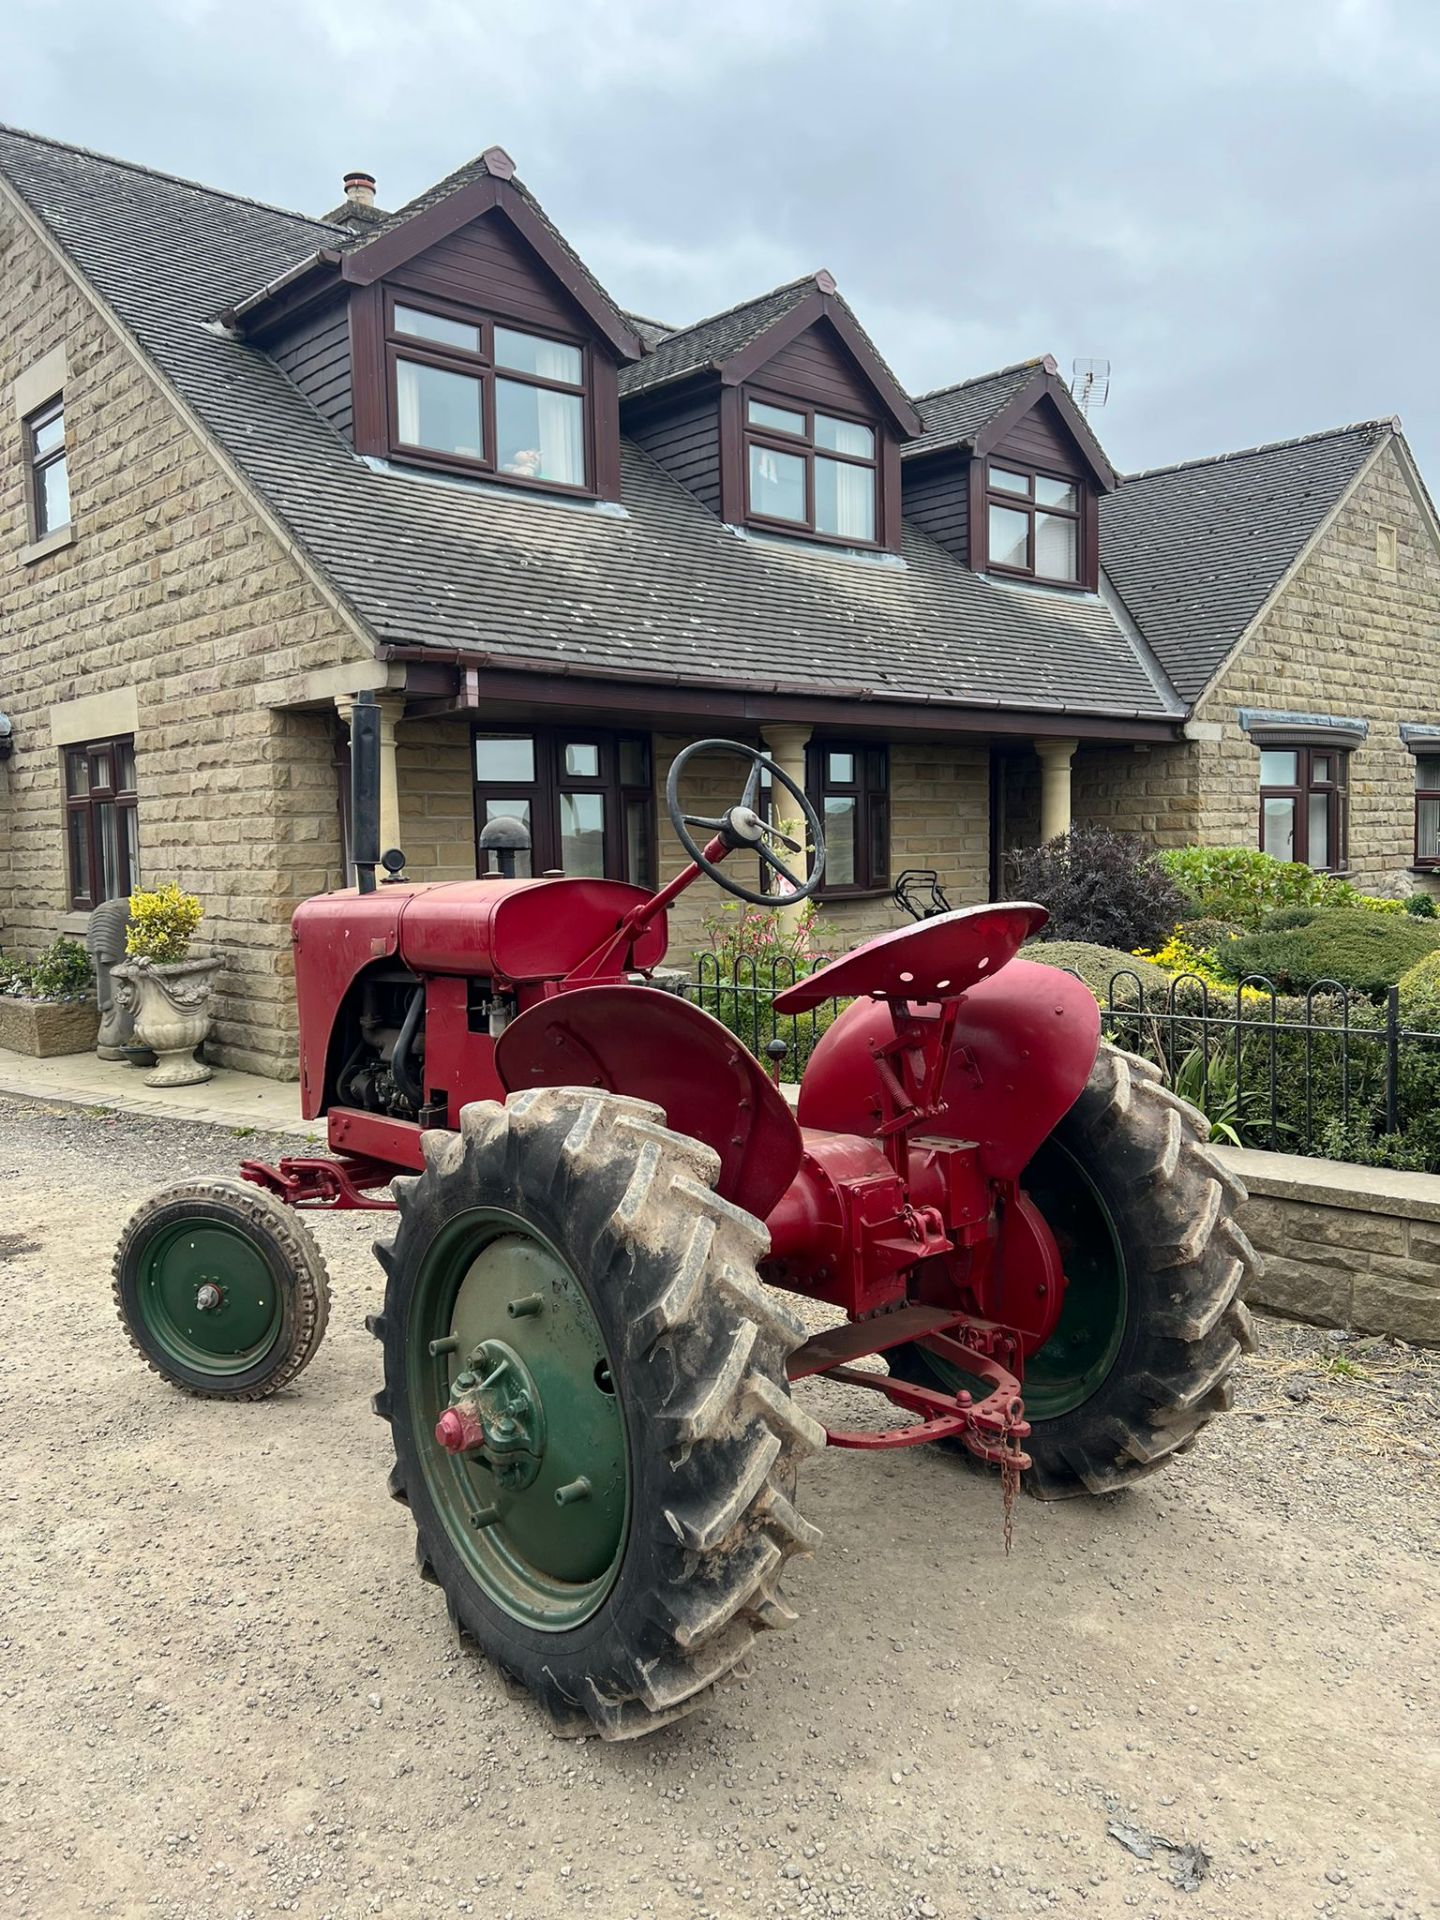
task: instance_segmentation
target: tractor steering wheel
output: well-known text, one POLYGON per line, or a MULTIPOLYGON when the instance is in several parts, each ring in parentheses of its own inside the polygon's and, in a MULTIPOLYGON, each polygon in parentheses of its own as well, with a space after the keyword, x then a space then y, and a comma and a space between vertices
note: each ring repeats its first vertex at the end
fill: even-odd
POLYGON ((743 743, 721 739, 707 739, 692 743, 677 755, 669 770, 666 798, 670 820, 681 843, 696 865, 722 888, 748 903, 769 907, 808 899, 816 893, 824 874, 825 850, 821 822, 803 790, 767 755, 743 743), (740 801, 717 818, 684 813, 679 796, 680 776, 691 757, 713 751, 735 756, 748 763, 749 771, 740 801), (812 863, 808 878, 791 870, 765 843, 772 840, 794 853, 804 854, 802 843, 763 819, 757 810, 762 770, 766 770, 798 805, 812 849, 812 863), (696 826, 720 837, 730 851, 752 846, 762 863, 782 879, 786 889, 783 893, 757 891, 730 877, 716 862, 708 858, 687 829, 696 826))

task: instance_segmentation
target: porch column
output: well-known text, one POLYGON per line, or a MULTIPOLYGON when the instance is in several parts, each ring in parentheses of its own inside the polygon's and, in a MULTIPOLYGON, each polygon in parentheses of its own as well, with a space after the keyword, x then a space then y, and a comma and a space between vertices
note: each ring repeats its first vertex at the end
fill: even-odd
MULTIPOLYGON (((803 793, 806 789, 806 751, 813 730, 808 726, 788 723, 768 723, 763 726, 762 744, 767 754, 794 782, 803 793)), ((781 788, 772 785, 772 817, 776 825, 798 839, 804 839, 804 823, 792 798, 781 788)), ((803 907, 804 902, 778 908, 786 924, 793 923, 803 907)), ((784 850, 776 848, 782 858, 786 857, 784 850)))
POLYGON ((1072 822, 1071 799, 1071 769, 1073 757, 1079 744, 1077 739, 1038 739, 1033 743, 1041 764, 1040 836, 1042 843, 1068 832, 1072 822))
MULTIPOLYGON (((396 692, 378 692, 375 697, 380 713, 380 849, 382 853, 392 848, 401 848, 396 735, 396 725, 403 716, 404 695, 396 692)), ((335 705, 348 734, 350 726, 353 697, 336 696, 335 705)))

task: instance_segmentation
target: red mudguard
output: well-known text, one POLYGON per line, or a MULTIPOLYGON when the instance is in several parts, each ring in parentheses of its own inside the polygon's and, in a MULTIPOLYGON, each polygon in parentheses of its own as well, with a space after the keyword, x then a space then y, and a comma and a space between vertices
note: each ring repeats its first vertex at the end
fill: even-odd
MULTIPOLYGON (((1055 968, 1016 959, 963 994, 945 1090, 946 1112, 924 1126, 926 1134, 978 1143, 984 1173, 995 1180, 1016 1180, 1038 1148, 1074 1103, 1088 1081, 1098 1051, 1100 1026, 1098 1003, 1080 980, 1055 968)), ((861 999, 843 1013, 817 1045, 802 1078, 797 1115, 802 1127, 872 1136, 882 1111, 872 1047, 894 1037, 889 1007, 883 1000, 861 999)))

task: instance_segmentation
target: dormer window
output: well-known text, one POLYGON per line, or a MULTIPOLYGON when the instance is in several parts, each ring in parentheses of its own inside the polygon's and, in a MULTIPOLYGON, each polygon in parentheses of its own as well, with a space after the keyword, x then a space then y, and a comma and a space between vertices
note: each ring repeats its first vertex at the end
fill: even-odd
POLYGON ((1080 583, 1082 490, 1074 479, 1002 465, 992 460, 987 463, 988 564, 991 569, 1064 585, 1080 583))
POLYGON ((747 393, 745 407, 746 508, 748 520, 755 525, 789 529, 849 545, 873 546, 877 542, 878 437, 873 424, 787 403, 783 398, 747 393))
POLYGON ((588 489, 586 433, 586 350, 578 343, 531 333, 461 309, 387 296, 387 358, 390 452, 399 457, 462 471, 475 471, 503 481, 576 491, 588 489))

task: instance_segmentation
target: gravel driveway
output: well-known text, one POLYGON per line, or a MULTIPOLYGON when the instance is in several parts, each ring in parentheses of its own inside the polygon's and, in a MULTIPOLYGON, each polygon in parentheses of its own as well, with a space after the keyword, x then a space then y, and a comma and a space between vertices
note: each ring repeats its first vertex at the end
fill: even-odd
POLYGON ((1440 1357, 1265 1321, 1237 1412, 1146 1488, 1112 1502, 1020 1507, 1010 1561, 1005 1561, 998 1485, 939 1452, 822 1456, 801 1479, 801 1505, 827 1538, 788 1583, 801 1623, 763 1645, 753 1673, 702 1716, 626 1748, 557 1741, 478 1658, 451 1642, 439 1593, 414 1577, 409 1514, 384 1498, 389 1431, 368 1412, 380 1355, 361 1323, 381 1298, 366 1216, 312 1216, 335 1282, 327 1344, 295 1388, 253 1407, 187 1400, 144 1370, 125 1342, 109 1301, 110 1250, 126 1212, 152 1186, 296 1144, 0 1099, 0 1271, 10 1294, 0 1378, 0 1916, 69 1916, 484 1915, 486 1920, 744 1914, 969 1920, 1041 1913, 1281 1920, 1317 1914, 1440 1917, 1440 1357))

